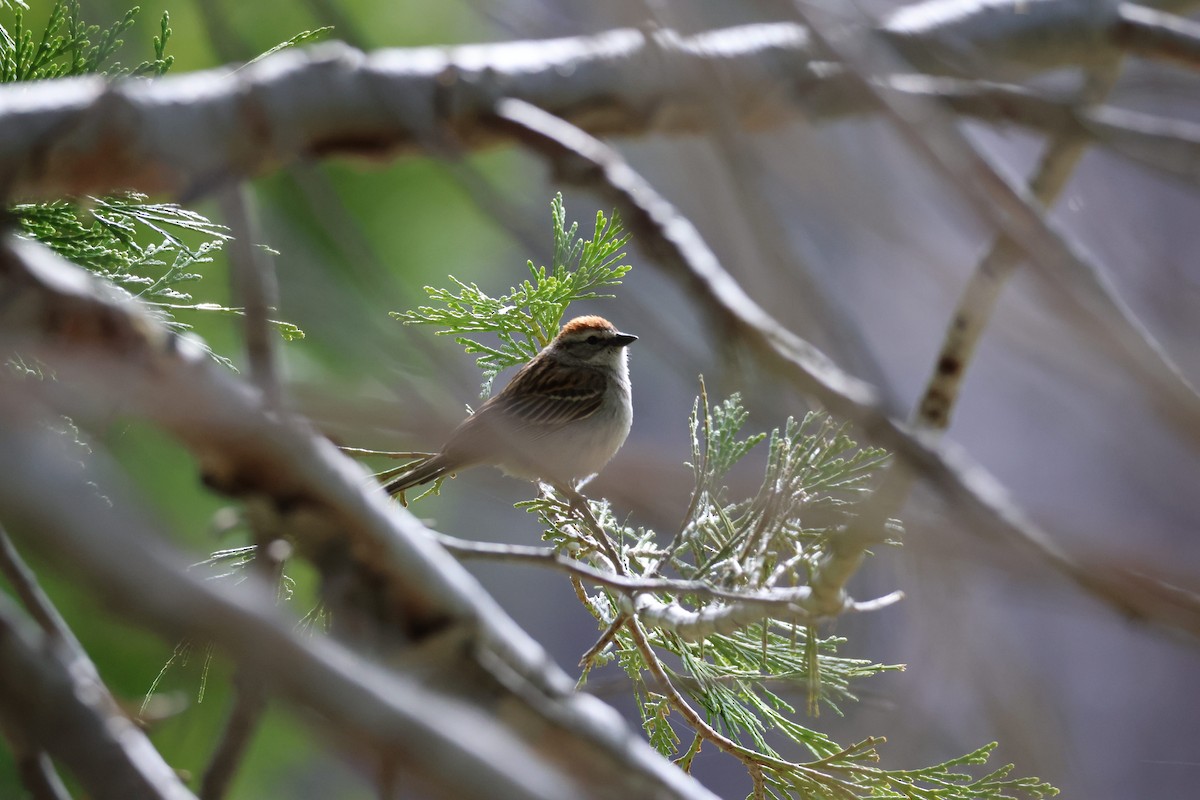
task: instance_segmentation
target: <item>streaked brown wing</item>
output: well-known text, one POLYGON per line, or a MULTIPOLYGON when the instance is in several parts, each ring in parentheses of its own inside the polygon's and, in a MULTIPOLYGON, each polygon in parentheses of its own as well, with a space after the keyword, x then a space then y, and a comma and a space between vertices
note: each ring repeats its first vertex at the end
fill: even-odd
POLYGON ((534 361, 521 370, 501 393, 487 403, 510 420, 515 429, 537 428, 547 432, 591 416, 601 407, 607 380, 602 371, 585 368, 574 368, 567 373, 545 361, 534 361))

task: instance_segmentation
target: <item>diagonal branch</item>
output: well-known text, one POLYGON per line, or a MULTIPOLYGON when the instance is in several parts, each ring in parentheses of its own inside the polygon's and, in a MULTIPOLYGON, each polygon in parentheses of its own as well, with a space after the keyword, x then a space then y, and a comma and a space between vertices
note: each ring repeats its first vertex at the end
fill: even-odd
MULTIPOLYGON (((86 658, 66 623, 39 585, 35 575, 21 557, 4 528, 0 525, 0 572, 16 594, 26 611, 41 629, 46 641, 56 643, 60 648, 72 650, 77 664, 86 658)), ((13 754, 21 781, 34 800, 67 800, 69 795, 46 751, 30 739, 29 732, 21 727, 19 722, 4 719, 0 713, 0 728, 13 754)))
MULTIPOLYGON (((1005 489, 960 449, 915 432, 881 412, 871 388, 845 373, 816 350, 785 329, 750 298, 721 266, 694 226, 640 176, 613 149, 576 128, 521 101, 509 99, 498 104, 497 114, 513 126, 514 135, 557 167, 562 178, 594 190, 618 206, 625 223, 660 267, 685 287, 724 330, 737 337, 757 359, 821 403, 835 415, 851 421, 873 442, 890 450, 946 500, 966 529, 1006 544, 1036 557, 1100 600, 1126 614, 1200 638, 1200 597, 1178 604, 1160 602, 1156 595, 1126 591, 1127 575, 1117 567, 1099 572, 1080 562, 1054 542, 1013 504, 1005 489)), ((841 586, 857 564, 833 553, 841 586)), ((839 590, 824 593, 835 604, 844 599, 839 590)))
POLYGON ((1173 361, 1116 292, 1108 277, 1083 249, 1046 218, 1043 207, 1029 190, 1012 181, 975 147, 947 114, 934 103, 878 91, 867 79, 876 66, 832 36, 825 36, 822 29, 835 25, 817 21, 816 15, 808 14, 812 35, 840 57, 864 90, 870 93, 911 148, 951 181, 978 214, 1024 253, 1035 273, 1051 291, 1044 295, 1066 319, 1146 386, 1153 387, 1160 411, 1173 421, 1178 431, 1200 445, 1200 397, 1173 361))
MULTIPOLYGON (((504 723, 473 704, 397 671, 388 671, 325 637, 303 637, 273 604, 273 591, 259 580, 217 585, 187 570, 186 560, 163 544, 169 537, 138 511, 139 503, 116 477, 116 469, 97 452, 86 472, 64 457, 58 436, 35 423, 38 406, 22 393, 8 393, 0 418, 0 510, 33 548, 52 555, 84 585, 116 611, 171 640, 184 636, 214 642, 253 675, 270 676, 273 691, 319 714, 320 723, 351 743, 383 753, 427 787, 438 787, 438 797, 562 798, 584 796, 570 778, 505 730, 504 723), (48 485, 56 495, 73 497, 72 503, 55 503, 45 499, 48 485)), ((96 755, 110 771, 114 759, 98 747, 96 755)), ((451 654, 461 653, 461 643, 444 642, 451 654)), ((154 796, 131 791, 110 797, 154 796)), ((17 694, 33 698, 23 687, 17 694)))
POLYGON ((6 730, 14 729, 61 762, 95 798, 157 798, 161 800, 196 800, 132 721, 124 715, 88 663, 83 665, 66 642, 23 619, 4 595, 0 593, 0 673, 6 677, 0 684, 0 717, 6 730))
MULTIPOLYGON (((209 360, 193 343, 172 335, 139 305, 36 244, 11 238, 0 252, 0 296, 6 301, 0 336, 54 370, 58 380, 21 383, 22 393, 5 389, 0 399, 32 393, 84 423, 116 414, 140 416, 171 433, 192 451, 210 488, 246 500, 247 516, 258 537, 287 538, 323 575, 338 607, 342 636, 353 634, 355 619, 376 635, 363 645, 399 662, 429 650, 426 668, 439 676, 440 700, 408 678, 395 686, 377 675, 357 680, 345 670, 366 663, 341 646, 319 640, 312 658, 273 614, 179 579, 177 566, 154 545, 161 534, 143 519, 120 517, 105 537, 88 535, 102 514, 86 503, 62 503, 62 494, 91 501, 92 489, 51 469, 44 441, 29 441, 37 426, 18 424, 15 412, 0 414, 9 434, 0 448, 0 465, 11 480, 0 481, 0 518, 24 517, 24 531, 53 530, 30 539, 67 555, 100 594, 120 601, 122 610, 168 637, 184 632, 216 642, 255 672, 280 676, 284 693, 355 731, 354 715, 363 714, 370 738, 431 760, 404 766, 425 775, 448 766, 432 754, 468 727, 481 725, 510 755, 459 753, 478 762, 483 775, 505 766, 568 779, 572 792, 544 791, 542 796, 573 796, 591 785, 632 794, 655 791, 671 797, 708 797, 700 786, 661 759, 597 699, 572 693, 572 681, 504 614, 460 565, 433 541, 414 517, 385 498, 367 474, 297 419, 267 413, 257 392, 209 360), (345 688, 346 697, 315 699, 309 693, 332 680, 345 688), (506 711, 499 721, 470 709, 482 701, 506 711), (57 486, 55 498, 38 502, 34 486, 57 486), (356 591, 336 595, 339 585, 356 591)), ((125 514, 134 504, 114 501, 113 514, 125 514)), ((517 793, 524 780, 511 774, 504 779, 517 793)))
MULTIPOLYGON (((950 416, 976 347, 990 319, 1003 289, 1020 264, 1021 249, 1010 239, 1001 236, 994 239, 988 251, 975 268, 952 317, 931 375, 914 417, 915 427, 944 431, 949 425, 950 416)), ((1041 205, 1048 208, 1056 201, 1086 150, 1086 143, 1082 137, 1066 129, 1049 139, 1034 175, 1029 182, 1032 194, 1041 205)), ((1089 94, 1099 99, 1110 89, 1118 71, 1115 63, 1100 70, 1089 79, 1089 94)))

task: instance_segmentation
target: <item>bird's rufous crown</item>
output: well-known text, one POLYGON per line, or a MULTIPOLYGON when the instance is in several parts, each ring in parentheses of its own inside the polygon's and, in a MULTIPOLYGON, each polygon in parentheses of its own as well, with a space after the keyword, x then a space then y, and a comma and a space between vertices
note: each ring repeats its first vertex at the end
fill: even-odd
POLYGON ((595 315, 587 315, 574 318, 565 324, 560 332, 560 336, 597 329, 615 332, 615 327, 608 321, 602 317, 595 315))

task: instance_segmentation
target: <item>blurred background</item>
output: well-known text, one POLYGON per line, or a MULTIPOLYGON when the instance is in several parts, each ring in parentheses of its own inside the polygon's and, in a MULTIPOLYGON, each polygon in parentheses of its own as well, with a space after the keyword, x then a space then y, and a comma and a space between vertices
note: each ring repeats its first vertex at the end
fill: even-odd
MULTIPOLYGON (((845 743, 881 734, 886 765, 917 768, 999 740, 994 765, 1015 761, 1017 774, 1042 776, 1074 798, 1189 797, 1200 779, 1200 648, 1123 618, 1034 563, 985 544, 921 489, 905 507, 906 547, 877 554, 849 587, 860 598, 902 589, 908 599, 881 612, 838 620, 844 655, 909 666, 857 686, 863 702, 806 722, 845 743)), ((568 216, 589 230, 602 201, 555 184, 543 163, 511 148, 450 160, 407 158, 372 164, 335 160, 292 167, 254 182, 266 243, 274 248, 283 301, 278 315, 305 330, 305 339, 281 345, 292 401, 341 444, 386 449, 432 450, 479 399, 479 372, 453 342, 387 317, 424 302, 424 285, 445 285, 449 274, 499 295, 527 275, 525 262, 550 263, 550 198, 563 189, 568 216)), ((854 373, 879 386, 894 416, 907 418, 920 397, 959 294, 992 237, 988 225, 879 118, 862 117, 744 133, 726 126, 707 134, 615 140, 612 144, 698 227, 721 261, 760 305, 854 373)), ((1111 564, 1169 566, 1182 587, 1200 585, 1200 458, 1184 437, 1156 414, 1151 396, 1043 304, 1037 284, 1020 275, 1008 287, 968 374, 948 435, 997 477, 1026 512, 1056 538, 1111 564)), ((162 11, 170 11, 175 74, 247 60, 304 30, 333 24, 332 37, 365 49, 547 38, 655 23, 685 31, 795 16, 790 3, 551 2, 528 0, 458 2, 161 0, 144 6, 120 59, 133 64, 149 57, 162 11)), ((636 247, 628 252, 633 269, 616 296, 571 311, 600 313, 641 338, 632 350, 635 420, 629 442, 588 491, 611 498, 619 516, 666 529, 679 520, 690 492, 688 418, 702 373, 713 397, 741 391, 755 430, 769 430, 811 406, 741 354, 636 247)), ((1200 192, 1106 153, 1090 151, 1052 215, 1087 250, 1193 383, 1200 383, 1200 192)), ((245 544, 244 531, 223 531, 223 503, 202 488, 188 455, 149 426, 121 422, 104 439, 197 562, 214 549, 245 544)), ((329 756, 299 721, 276 708, 268 717, 234 786, 232 797, 373 797, 367 766, 329 756)), ((47 563, 33 564, 115 693, 136 709, 175 649, 104 612, 102 601, 74 591, 47 563)), ((202 771, 226 710, 229 666, 215 658, 206 679, 202 643, 162 675, 154 740, 172 766, 202 771)), ((525 567, 470 565, 490 592, 570 672, 598 633, 562 575, 525 567)), ((467 538, 534 544, 541 533, 534 518, 512 508, 531 488, 488 469, 463 474, 412 509, 440 531, 467 538)), ((1178 118, 1195 118, 1200 109, 1195 76, 1182 70, 1128 60, 1109 102, 1178 118)), ((968 125, 973 141, 1012 174, 1028 174, 1042 140, 1011 130, 968 125)), ((705 753, 694 772, 720 796, 744 796, 750 785, 738 762, 705 753)), ((216 351, 242 362, 236 322, 203 314, 187 318, 216 351)), ((614 665, 592 675, 589 688, 635 719, 624 676, 614 665)), ((107 25, 128 10, 122 0, 84 0, 87 20, 107 25)), ((227 301, 224 260, 194 290, 199 300, 227 301)), ((0 750, 0 798, 21 793, 8 756, 0 750)), ((885 13, 891 4, 875 1, 844 12, 847 25, 885 13)), ((298 616, 313 594, 302 568, 296 567, 298 616)), ((766 455, 761 452, 736 479, 752 487, 766 455)), ((215 205, 196 207, 219 221, 215 205)))

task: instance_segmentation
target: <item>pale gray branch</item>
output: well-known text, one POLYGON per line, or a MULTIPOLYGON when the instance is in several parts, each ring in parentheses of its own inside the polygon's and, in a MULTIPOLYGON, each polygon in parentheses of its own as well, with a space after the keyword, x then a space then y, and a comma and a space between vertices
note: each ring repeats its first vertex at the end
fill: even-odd
POLYGON ((143 417, 174 435, 194 453, 210 487, 244 499, 248 518, 258 537, 285 537, 326 576, 327 585, 355 584, 358 605, 332 594, 346 636, 359 616, 376 635, 364 645, 397 662, 413 658, 438 675, 444 697, 400 675, 388 675, 326 639, 299 642, 262 596, 217 594, 208 584, 180 576, 180 560, 162 552, 160 531, 129 511, 134 502, 124 497, 103 514, 86 482, 60 473, 33 420, 20 421, 14 409, 0 415, 6 433, 0 456, 7 480, 0 482, 0 516, 22 520, 26 543, 69 555, 71 565, 96 592, 165 636, 187 635, 214 641, 244 666, 279 678, 280 691, 342 726, 414 760, 405 766, 432 781, 461 781, 458 796, 496 797, 500 786, 511 796, 624 796, 655 792, 671 797, 710 797, 698 784, 658 756, 597 699, 572 693, 573 683, 500 609, 457 562, 429 538, 415 518, 385 497, 363 470, 297 420, 267 413, 257 392, 212 362, 197 346, 171 335, 136 303, 33 243, 12 239, 0 254, 0 295, 7 300, 0 333, 54 370, 57 380, 22 385, 82 421, 117 413, 143 417), (485 697, 506 711, 500 720, 472 708, 485 697), (458 741, 465 731, 482 731, 483 752, 458 741), (453 688, 472 699, 471 705, 452 695, 453 688))
MULTIPOLYGON (((881 411, 871 387, 848 375, 804 341, 795 336, 753 301, 722 267, 695 227, 625 162, 615 150, 578 129, 517 99, 500 102, 497 114, 510 121, 524 142, 557 165, 561 178, 596 191, 618 207, 628 228, 661 268, 692 293, 699 306, 719 322, 718 328, 738 338, 762 363, 823 404, 834 415, 854 422, 867 440, 893 451, 915 474, 928 483, 951 505, 964 527, 1030 553, 1106 603, 1126 613, 1200 638, 1200 602, 1162 603, 1158 597, 1126 591, 1127 578, 1119 569, 1096 570, 1084 565, 1060 547, 1018 509, 1001 485, 959 448, 914 431, 881 411)), ((835 609, 841 607, 843 582, 856 570, 862 542, 850 542, 846 555, 836 552, 837 537, 828 563, 823 567, 839 578, 821 586, 821 597, 835 609)))
MULTIPOLYGON (((813 119, 879 110, 816 50, 808 28, 791 22, 740 26, 685 36, 671 30, 618 29, 586 37, 439 48, 383 50, 368 55, 337 42, 281 53, 233 73, 226 68, 157 80, 107 83, 101 78, 76 78, 42 84, 35 93, 22 86, 0 87, 0 182, 14 198, 37 199, 134 189, 186 198, 296 161, 338 154, 373 156, 475 149, 508 141, 508 135, 488 121, 499 97, 523 98, 595 135, 638 135, 709 130, 713 120, 714 85, 704 77, 720 69, 719 97, 727 118, 748 129, 779 125, 803 115, 813 119)), ((1129 19, 1139 18, 1136 6, 1101 6, 1080 0, 1037 0, 1021 3, 938 1, 910 5, 876 29, 919 69, 934 73, 964 74, 950 65, 967 53, 973 62, 1010 56, 1039 69, 1107 62, 1123 54, 1129 19)), ((1154 23, 1179 35, 1176 20, 1158 12, 1154 23)), ((1020 124, 1035 124, 1046 117, 1027 117, 1020 124)), ((987 113, 1004 115, 1004 104, 987 113)))
MULTIPOLYGON (((994 239, 987 253, 977 264, 953 314, 927 385, 913 417, 914 426, 935 430, 945 430, 949 425, 950 416, 977 346, 997 304, 1002 291, 1022 261, 1020 248, 1010 239, 1001 236, 994 239)), ((1030 191, 1039 203, 1048 208, 1055 203, 1086 150, 1085 139, 1067 126, 1050 138, 1029 183, 1030 191)), ((1089 94, 1099 100, 1108 92, 1117 76, 1118 66, 1110 63, 1089 78, 1089 94)))
POLYGON ((34 573, 23 560, 13 544, 6 530, 0 524, 0 573, 8 582, 30 616, 42 629, 46 635, 62 640, 65 645, 75 649, 77 654, 82 654, 82 650, 70 629, 53 604, 41 588, 34 573))
MULTIPOLYGON (((116 800, 126 798, 160 798, 164 800, 196 800, 136 726, 123 714, 89 663, 81 663, 73 648, 58 636, 47 633, 24 619, 6 597, 0 592, 0 675, 0 714, 6 730, 12 728, 66 766, 90 795, 101 800, 116 800)), ((9 493, 10 481, 4 480, 0 493, 9 493)), ((0 459, 8 460, 18 454, 3 452, 0 459)), ((35 462, 18 469, 34 469, 35 462)))
POLYGON ((999 69, 1033 71, 1070 67, 1093 68, 1120 56, 1126 49, 1146 56, 1174 58, 1178 37, 1142 31, 1136 35, 1129 29, 1145 27, 1148 16, 1162 27, 1187 25, 1187 21, 1147 7, 1182 11, 1196 7, 1196 0, 1151 0, 1142 4, 1075 0, 929 0, 904 6, 891 13, 876 29, 909 62, 924 72, 978 76, 999 69))
POLYGON ((900 601, 904 595, 899 591, 868 601, 856 601, 843 594, 841 608, 832 609, 824 602, 815 602, 810 587, 799 587, 788 590, 773 590, 764 596, 742 593, 735 601, 712 604, 698 610, 687 609, 675 602, 664 602, 649 594, 631 596, 621 595, 618 602, 618 610, 626 615, 635 617, 648 627, 668 631, 689 642, 696 642, 716 633, 729 634, 768 618, 800 625, 814 625, 847 613, 879 610, 900 601))
POLYGON ((625 614, 637 617, 650 627, 667 629, 689 641, 697 641, 712 633, 727 633, 767 617, 803 625, 816 624, 843 613, 877 610, 902 599, 902 593, 894 592, 883 598, 860 602, 844 596, 842 608, 815 607, 810 609, 812 593, 808 587, 766 590, 756 593, 726 590, 701 581, 617 575, 568 558, 548 548, 469 541, 435 533, 438 543, 461 559, 482 559, 515 563, 529 563, 553 568, 575 576, 585 581, 612 589, 620 595, 619 610, 625 614), (697 611, 687 609, 675 602, 665 603, 651 596, 651 592, 667 593, 680 597, 689 595, 714 601, 712 605, 697 611))

